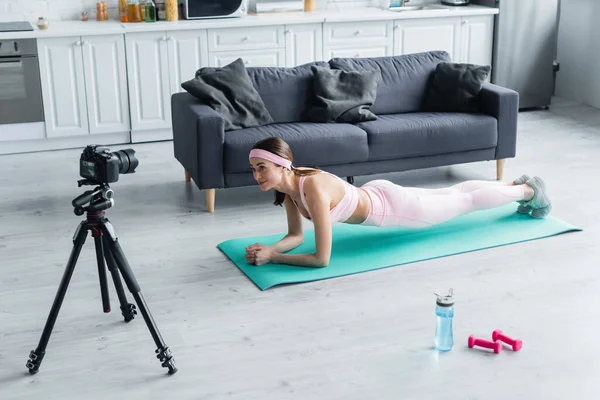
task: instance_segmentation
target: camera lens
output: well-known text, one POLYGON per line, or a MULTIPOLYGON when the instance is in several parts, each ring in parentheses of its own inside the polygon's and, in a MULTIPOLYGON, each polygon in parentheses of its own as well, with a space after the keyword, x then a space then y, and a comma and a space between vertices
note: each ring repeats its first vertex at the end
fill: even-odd
POLYGON ((113 155, 119 159, 119 173, 124 174, 133 173, 140 162, 138 160, 135 156, 135 150, 131 149, 118 150, 120 151, 113 152, 113 155))

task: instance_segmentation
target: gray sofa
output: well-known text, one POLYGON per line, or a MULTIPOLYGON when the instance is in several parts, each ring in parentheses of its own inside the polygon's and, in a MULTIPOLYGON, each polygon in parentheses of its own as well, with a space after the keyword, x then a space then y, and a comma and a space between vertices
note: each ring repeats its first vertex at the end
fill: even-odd
POLYGON ((214 211, 215 189, 256 185, 249 167, 248 156, 251 147, 260 139, 271 136, 279 136, 291 145, 295 166, 316 166, 352 181, 354 176, 359 176, 497 159, 497 179, 502 179, 503 159, 515 157, 519 93, 485 82, 478 98, 481 113, 423 112, 421 107, 427 86, 438 62, 451 61, 447 52, 433 51, 424 53, 378 58, 338 58, 291 68, 251 67, 247 69, 254 85, 275 122, 261 127, 224 131, 222 119, 217 112, 187 92, 174 94, 171 99, 174 154, 185 170, 186 181, 193 180, 199 189, 205 190, 208 212, 214 211), (382 77, 378 86, 376 99, 370 110, 378 116, 376 120, 353 124, 307 122, 306 113, 311 104, 313 71, 311 65, 348 70, 380 69, 382 77))

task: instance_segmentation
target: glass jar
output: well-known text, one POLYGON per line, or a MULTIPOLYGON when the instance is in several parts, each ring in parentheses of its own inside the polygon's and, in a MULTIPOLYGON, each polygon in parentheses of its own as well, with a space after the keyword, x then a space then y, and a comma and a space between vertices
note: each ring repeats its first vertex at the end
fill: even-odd
POLYGON ((141 15, 141 11, 140 7, 139 0, 128 0, 128 4, 127 13, 128 22, 141 22, 142 20, 141 15))
POLYGON ((156 22, 156 7, 153 1, 154 0, 147 0, 144 6, 145 14, 145 21, 148 22, 156 22))
POLYGON ((178 1, 176 0, 165 0, 165 6, 166 20, 169 21, 174 21, 178 20, 178 1))
POLYGON ((127 11, 128 1, 126 0, 118 0, 118 6, 119 18, 120 22, 128 22, 128 9, 127 11))

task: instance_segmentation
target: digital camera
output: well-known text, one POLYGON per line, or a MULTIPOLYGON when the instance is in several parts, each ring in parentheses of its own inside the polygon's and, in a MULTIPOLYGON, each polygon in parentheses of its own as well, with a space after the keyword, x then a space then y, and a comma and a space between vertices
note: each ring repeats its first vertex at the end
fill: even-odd
POLYGON ((108 183, 117 182, 120 174, 128 174, 134 172, 139 163, 136 157, 134 149, 126 149, 114 152, 112 153, 108 147, 97 145, 88 145, 83 151, 80 158, 80 176, 95 183, 108 183))

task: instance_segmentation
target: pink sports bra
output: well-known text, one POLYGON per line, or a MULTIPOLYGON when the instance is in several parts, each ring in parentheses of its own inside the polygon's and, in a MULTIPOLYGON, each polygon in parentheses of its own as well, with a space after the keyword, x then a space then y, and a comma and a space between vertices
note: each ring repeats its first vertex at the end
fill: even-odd
MULTIPOLYGON (((350 218, 358 206, 359 198, 358 189, 354 186, 338 177, 325 171, 320 171, 334 176, 342 181, 345 187, 345 192, 344 196, 337 205, 330 210, 331 224, 335 223, 344 222, 350 218)), ((304 182, 308 175, 301 177, 299 181, 299 189, 302 202, 307 212, 310 216, 310 212, 304 194, 304 182)), ((309 216, 308 220, 313 220, 309 216)))

